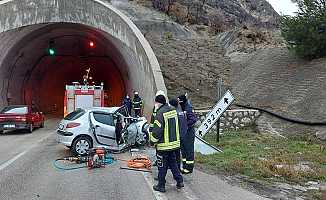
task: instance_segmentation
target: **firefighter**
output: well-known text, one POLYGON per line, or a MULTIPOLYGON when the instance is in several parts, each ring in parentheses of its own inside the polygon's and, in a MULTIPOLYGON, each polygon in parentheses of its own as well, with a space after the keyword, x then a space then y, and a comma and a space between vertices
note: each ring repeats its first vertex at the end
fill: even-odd
POLYGON ((141 116, 142 100, 140 97, 138 92, 135 92, 134 94, 133 103, 132 101, 134 111, 135 113, 135 117, 139 117, 141 116))
MULTIPOLYGON (((151 118, 150 120, 149 135, 151 135, 152 130, 154 126, 154 120, 156 116, 156 113, 160 105, 159 103, 155 102, 154 101, 154 106, 152 112, 151 118)), ((155 96, 156 98, 159 95, 163 95, 165 98, 166 96, 164 92, 165 91, 159 90, 158 90, 155 96)), ((153 165, 153 166, 157 166, 157 161, 156 159, 153 165)), ((153 145, 151 141, 150 140, 150 145, 153 145)), ((158 179, 157 177, 153 178, 157 180, 158 179)))
POLYGON ((177 183, 176 185, 178 189, 184 188, 183 179, 178 168, 176 158, 176 150, 180 148, 179 126, 178 121, 178 115, 175 109, 170 107, 166 102, 166 98, 162 95, 157 95, 155 101, 159 106, 158 110, 154 119, 154 126, 152 130, 151 139, 152 142, 156 143, 157 156, 158 176, 158 184, 153 186, 153 190, 161 192, 165 192, 165 185, 166 181, 165 178, 168 169, 170 169, 177 183))
MULTIPOLYGON (((169 102, 169 104, 175 108, 177 112, 178 116, 179 124, 180 142, 181 145, 184 141, 185 136, 186 138, 187 130, 187 121, 185 113, 183 112, 177 99, 171 99, 169 102)), ((176 157, 179 169, 181 172, 181 164, 180 151, 180 147, 177 153, 176 152, 176 157)))
POLYGON ((194 149, 195 131, 194 126, 197 121, 197 118, 193 112, 193 109, 191 104, 187 98, 187 94, 183 95, 179 95, 178 100, 182 109, 186 116, 187 122, 187 131, 186 135, 182 140, 181 147, 182 157, 183 169, 180 171, 184 174, 188 174, 193 172, 194 164, 194 149))
POLYGON ((131 99, 130 99, 129 95, 126 95, 126 96, 123 101, 123 106, 125 106, 127 110, 129 117, 131 115, 132 103, 131 99))
MULTIPOLYGON (((154 126, 154 120, 156 116, 156 113, 160 105, 159 103, 155 102, 154 101, 154 106, 152 112, 150 123, 149 133, 151 134, 152 129, 154 126)), ((164 91, 160 90, 158 90, 155 96, 155 98, 160 95, 164 95, 162 96, 166 97, 164 91)))

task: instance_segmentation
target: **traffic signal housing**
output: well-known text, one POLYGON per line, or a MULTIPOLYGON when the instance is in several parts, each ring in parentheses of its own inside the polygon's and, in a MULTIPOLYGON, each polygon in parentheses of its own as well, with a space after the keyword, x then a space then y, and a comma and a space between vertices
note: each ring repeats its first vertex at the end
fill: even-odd
POLYGON ((53 56, 55 56, 56 52, 54 46, 54 42, 52 39, 49 43, 49 46, 47 50, 48 54, 48 55, 53 56))

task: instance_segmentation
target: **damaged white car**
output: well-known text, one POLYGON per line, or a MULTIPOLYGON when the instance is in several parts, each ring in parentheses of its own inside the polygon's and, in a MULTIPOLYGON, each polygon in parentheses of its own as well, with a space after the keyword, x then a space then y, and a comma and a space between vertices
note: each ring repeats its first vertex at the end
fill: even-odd
POLYGON ((147 143, 149 138, 148 131, 149 126, 145 117, 138 118, 128 117, 125 107, 109 107, 111 108, 101 107, 102 108, 78 109, 66 116, 60 123, 57 130, 57 141, 70 148, 74 155, 85 155, 88 149, 95 147, 103 147, 110 150, 119 152, 133 145, 143 145, 147 143))

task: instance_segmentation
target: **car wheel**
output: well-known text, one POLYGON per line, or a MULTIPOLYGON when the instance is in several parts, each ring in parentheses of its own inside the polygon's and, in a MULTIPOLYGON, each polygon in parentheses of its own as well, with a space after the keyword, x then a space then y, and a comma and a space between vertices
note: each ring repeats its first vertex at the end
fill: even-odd
POLYGON ((92 148, 92 143, 90 138, 88 137, 82 136, 78 138, 73 142, 71 149, 73 154, 76 155, 82 155, 80 156, 86 155, 88 150, 92 148))
POLYGON ((144 124, 142 128, 142 131, 137 133, 136 140, 136 144, 140 146, 142 146, 146 144, 148 140, 149 136, 147 129, 148 128, 148 124, 144 124))
POLYGON ((33 124, 30 124, 28 130, 29 133, 32 133, 34 129, 33 124))
POLYGON ((5 132, 2 130, 0 130, 0 134, 3 134, 5 132))

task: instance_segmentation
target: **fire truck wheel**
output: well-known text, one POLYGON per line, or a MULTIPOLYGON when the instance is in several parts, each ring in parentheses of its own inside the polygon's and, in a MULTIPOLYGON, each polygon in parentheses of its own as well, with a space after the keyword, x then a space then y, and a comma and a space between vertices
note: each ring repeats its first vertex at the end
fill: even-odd
POLYGON ((44 120, 41 124, 40 128, 44 128, 44 120))
POLYGON ((78 138, 73 142, 71 149, 73 154, 76 155, 82 155, 82 156, 87 154, 87 150, 88 150, 92 148, 92 143, 90 138, 85 136, 82 136, 78 138))
POLYGON ((28 130, 29 133, 32 133, 34 129, 33 124, 30 124, 28 130))

